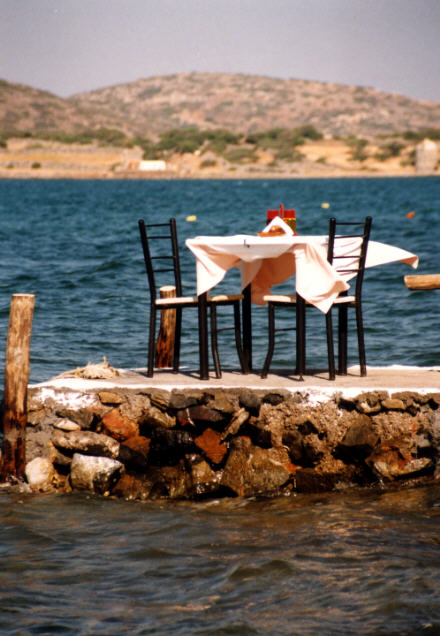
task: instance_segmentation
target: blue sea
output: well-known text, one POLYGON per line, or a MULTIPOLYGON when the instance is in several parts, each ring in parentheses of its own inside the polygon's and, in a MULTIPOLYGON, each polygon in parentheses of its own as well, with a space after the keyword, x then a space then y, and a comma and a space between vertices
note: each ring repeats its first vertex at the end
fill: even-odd
MULTIPOLYGON (((440 633, 440 485, 398 492, 372 490, 313 496, 302 495, 269 499, 224 499, 196 503, 130 502, 85 495, 32 495, 0 493, 0 633, 7 635, 93 635, 97 634, 202 635, 322 635, 371 634, 385 636, 440 633)), ((330 215, 347 220, 373 216, 372 239, 404 248, 420 256, 419 273, 440 273, 440 178, 296 179, 292 180, 136 181, 0 180, 1 284, 0 331, 5 341, 12 293, 36 294, 31 351, 31 382, 42 381, 68 369, 107 358, 114 367, 144 368, 146 361, 148 291, 136 220, 177 218, 186 293, 195 292, 195 263, 183 240, 199 234, 255 233, 265 225, 266 210, 283 204, 296 209, 299 234, 326 234, 330 215)), ((440 363, 440 291, 413 292, 404 287, 403 276, 415 272, 407 265, 396 263, 368 270, 364 284, 367 364, 377 366, 399 364, 430 366, 440 363)), ((318 312, 310 312, 307 336, 309 365, 324 366, 326 362, 324 319, 318 312)), ((253 311, 254 367, 261 366, 266 350, 266 309, 257 306, 253 311)), ((198 364, 196 331, 193 323, 184 326, 182 364, 194 369, 198 364)), ((294 363, 294 352, 287 338, 275 352, 274 365, 287 368, 294 363)), ((237 368, 234 347, 226 340, 219 344, 223 367, 237 368)), ((238 272, 230 272, 222 289, 239 288, 238 272)), ((356 344, 350 341, 349 363, 357 363, 356 344)), ((1 347, 0 369, 4 368, 4 351, 1 347)))
MULTIPOLYGON (((177 219, 185 292, 191 294, 195 292, 195 259, 184 244, 186 238, 205 234, 255 233, 265 226, 266 210, 283 204, 296 209, 298 233, 327 234, 329 216, 347 220, 373 216, 372 239, 401 247, 417 254, 420 259, 418 273, 440 273, 440 178, 423 178, 307 179, 285 180, 142 180, 136 181, 0 180, 0 232, 2 248, 0 254, 0 331, 6 339, 10 300, 13 293, 33 293, 36 298, 31 347, 31 382, 43 381, 63 371, 107 358, 113 366, 127 368, 145 367, 148 317, 148 290, 137 225, 138 218, 161 221, 173 216, 177 219), (196 222, 186 221, 188 216, 196 216, 196 222)), ((426 366, 437 365, 440 360, 440 293, 436 291, 414 292, 404 286, 403 275, 417 273, 408 265, 394 263, 367 270, 364 286, 367 364, 378 367, 399 364, 426 366)), ((325 321, 318 311, 308 314, 308 367, 326 366, 325 321)), ((263 362, 267 345, 267 313, 265 307, 253 307, 254 367, 258 370, 263 362)), ((198 366, 197 339, 192 318, 184 326, 182 364, 192 369, 198 366)), ((281 368, 293 367, 295 353, 287 334, 275 353, 273 364, 281 368)), ((221 364, 226 368, 239 368, 232 342, 220 342, 221 364)), ((231 291, 240 287, 238 270, 232 270, 219 288, 231 291)), ((358 362, 354 337, 349 348, 349 364, 358 362)), ((5 366, 3 347, 0 354, 0 370, 5 366)))

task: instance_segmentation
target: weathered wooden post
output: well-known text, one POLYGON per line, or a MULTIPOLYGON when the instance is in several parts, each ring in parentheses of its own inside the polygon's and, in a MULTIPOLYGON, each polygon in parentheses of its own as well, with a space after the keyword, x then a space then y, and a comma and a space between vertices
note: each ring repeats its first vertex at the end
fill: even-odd
POLYGON ((27 419, 27 391, 30 368, 30 344, 35 297, 28 294, 14 294, 11 299, 6 351, 4 401, 3 414, 3 436, 2 458, 0 470, 0 482, 23 480, 25 467, 25 439, 27 419))
POLYGON ((427 290, 440 289, 440 274, 422 274, 420 275, 406 275, 404 278, 405 283, 408 288, 412 290, 427 290))
MULTIPOLYGON (((159 334, 156 346, 156 368, 162 368, 172 366, 173 355, 174 351, 176 314, 176 309, 163 309, 161 312, 161 320, 159 334)), ((170 298, 176 296, 176 290, 175 286, 165 286, 160 288, 160 298, 170 298)))

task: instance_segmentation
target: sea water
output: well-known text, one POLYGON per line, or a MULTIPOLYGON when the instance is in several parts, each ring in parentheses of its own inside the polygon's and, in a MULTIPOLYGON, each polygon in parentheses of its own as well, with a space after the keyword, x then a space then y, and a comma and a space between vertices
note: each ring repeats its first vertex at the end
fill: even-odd
POLYGON ((147 503, 118 501, 83 495, 0 496, 0 633, 5 635, 52 634, 73 635, 143 634, 179 636, 272 635, 324 636, 369 634, 395 636, 440 633, 440 486, 393 493, 368 492, 289 497, 269 500, 215 500, 203 503, 147 503))
MULTIPOLYGON (((267 209, 283 205, 296 209, 298 234, 327 234, 329 216, 344 220, 362 219, 367 215, 373 216, 372 240, 393 244, 420 256, 419 273, 440 273, 440 178, 307 179, 285 180, 142 180, 136 181, 0 180, 0 332, 6 337, 10 301, 12 293, 34 293, 36 298, 31 342, 31 382, 43 381, 59 373, 92 362, 100 362, 104 354, 111 365, 126 368, 146 367, 148 315, 148 289, 137 224, 138 218, 160 222, 175 216, 177 222, 185 293, 195 293, 195 258, 185 246, 185 238, 209 234, 256 233, 264 227, 267 209), (196 216, 193 223, 185 219, 196 216)), ((409 291, 404 284, 404 275, 416 272, 407 264, 393 263, 366 270, 364 286, 364 311, 367 364, 376 366, 399 364, 428 366, 440 363, 440 291, 409 291)), ((325 321, 320 311, 308 312, 307 343, 307 365, 312 368, 326 365, 325 321)), ((261 368, 267 348, 267 309, 253 306, 254 368, 261 368)), ((190 368, 198 368, 198 344, 193 315, 183 325, 181 363, 190 368)), ((293 368, 295 360, 293 336, 287 333, 279 342, 273 361, 274 368, 293 368)), ((238 359, 228 331, 218 345, 223 368, 238 368, 238 359)), ((239 272, 234 268, 217 287, 218 291, 240 291, 239 272)), ((352 324, 349 343, 349 364, 358 363, 355 330, 352 324)), ((279 288, 293 291, 293 283, 289 280, 279 288)), ((0 352, 0 370, 4 365, 4 348, 0 352)))
MULTIPOLYGON (((350 491, 327 495, 301 495, 271 499, 228 499, 194 503, 128 502, 85 495, 13 495, 0 492, 0 634, 48 634, 260 635, 370 634, 385 635, 440 634, 440 487, 433 486, 400 492, 350 491)), ((13 293, 35 293, 36 299, 31 352, 31 381, 38 381, 105 356, 112 365, 126 368, 146 366, 147 288, 136 220, 177 218, 184 278, 188 294, 195 289, 195 261, 184 245, 185 238, 201 234, 255 233, 264 226, 267 209, 283 205, 296 208, 299 234, 326 234, 330 215, 347 220, 373 216, 372 239, 399 246, 420 256, 419 273, 439 273, 440 182, 439 178, 219 181, 0 181, 1 284, 0 331, 6 337, 10 298, 13 293)), ((364 286, 367 360, 369 365, 405 364, 427 366, 440 363, 440 291, 412 292, 404 286, 403 275, 415 272, 406 265, 395 263, 368 270, 364 286)), ((319 312, 311 312, 308 330, 308 364, 325 365, 324 321, 319 312)), ((265 358, 267 310, 257 306, 253 312, 255 367, 265 358)), ((197 342, 194 324, 186 324, 181 362, 197 368, 197 342)), ((287 339, 276 351, 276 365, 288 368, 295 354, 287 339)), ((230 341, 219 344, 223 366, 237 367, 230 341)), ((223 290, 239 284, 238 272, 229 272, 223 290)), ((356 345, 351 342, 349 362, 356 362, 356 345)))

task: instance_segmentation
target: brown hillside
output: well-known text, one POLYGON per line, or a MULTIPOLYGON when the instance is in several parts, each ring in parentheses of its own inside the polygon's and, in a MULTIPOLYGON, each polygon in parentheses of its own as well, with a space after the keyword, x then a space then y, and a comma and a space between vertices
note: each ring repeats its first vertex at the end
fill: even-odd
POLYGON ((328 136, 344 136, 351 135, 372 137, 404 130, 418 130, 428 127, 440 128, 440 102, 422 102, 399 95, 381 92, 372 88, 291 79, 287 80, 238 74, 200 73, 183 73, 174 75, 154 77, 76 95, 65 100, 47 92, 3 81, 0 82, 0 130, 16 130, 36 132, 46 130, 62 130, 70 132, 85 128, 109 127, 121 129, 127 134, 156 137, 160 133, 171 128, 194 126, 201 128, 223 128, 245 133, 276 127, 294 128, 308 123, 328 136))
POLYGON ((0 80, 0 130, 5 131, 15 130, 36 133, 43 131, 64 130, 70 132, 80 130, 90 125, 88 117, 81 114, 81 109, 67 100, 59 97, 51 93, 20 84, 16 84, 0 80))
POLYGON ((418 129, 429 126, 440 127, 440 103, 419 102, 399 95, 384 93, 370 88, 291 79, 287 80, 237 74, 199 73, 183 73, 174 75, 144 79, 74 96, 70 100, 73 104, 93 110, 109 120, 118 114, 128 130, 137 134, 158 133, 173 127, 194 126, 201 128, 225 128, 238 132, 252 132, 274 127, 294 128, 306 124, 313 125, 324 134, 345 136, 350 134, 372 136, 410 129, 418 129))

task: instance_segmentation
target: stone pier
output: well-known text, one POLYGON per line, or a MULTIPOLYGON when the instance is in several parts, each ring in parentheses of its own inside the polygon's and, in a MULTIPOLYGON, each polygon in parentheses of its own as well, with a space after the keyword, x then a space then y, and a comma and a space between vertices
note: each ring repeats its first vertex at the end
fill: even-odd
POLYGON ((29 387, 26 445, 26 477, 30 490, 37 492, 70 492, 78 490, 128 499, 196 499, 210 497, 243 497, 331 491, 357 487, 401 488, 440 479, 440 370, 404 368, 370 369, 366 378, 360 378, 357 367, 330 383, 325 372, 316 372, 302 381, 297 377, 273 373, 263 381, 255 374, 224 373, 221 380, 200 381, 194 371, 183 372, 177 375, 161 370, 151 379, 142 371, 116 370, 105 364, 87 366, 44 383, 29 387))

